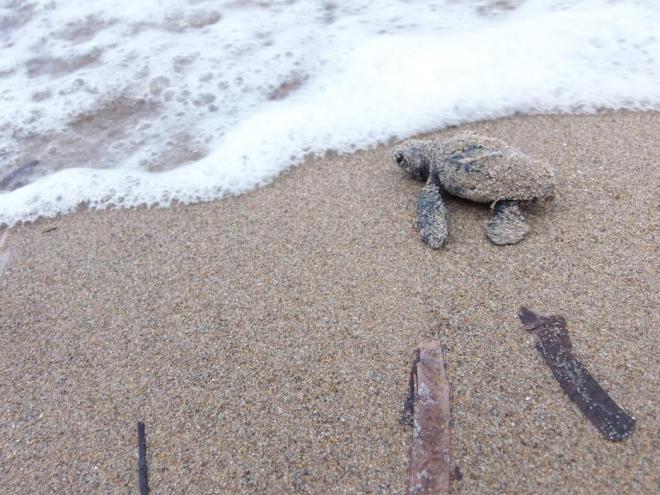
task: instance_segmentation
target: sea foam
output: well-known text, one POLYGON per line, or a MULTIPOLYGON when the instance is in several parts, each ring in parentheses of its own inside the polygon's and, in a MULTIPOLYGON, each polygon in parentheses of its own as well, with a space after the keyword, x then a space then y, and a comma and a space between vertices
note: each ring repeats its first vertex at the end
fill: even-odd
POLYGON ((660 4, 655 1, 455 1, 229 1, 142 0, 118 5, 108 0, 23 2, 14 0, 0 3, 0 109, 0 226, 70 212, 83 202, 93 208, 197 202, 244 192, 269 182, 283 170, 300 162, 306 154, 320 154, 330 149, 343 153, 458 123, 522 113, 589 112, 607 108, 660 109, 660 4))

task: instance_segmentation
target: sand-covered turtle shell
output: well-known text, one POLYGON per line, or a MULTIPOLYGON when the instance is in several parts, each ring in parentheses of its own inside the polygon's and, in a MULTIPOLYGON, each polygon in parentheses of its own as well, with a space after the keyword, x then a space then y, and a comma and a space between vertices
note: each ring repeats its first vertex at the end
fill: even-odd
POLYGON ((519 202, 553 197, 555 187, 554 170, 548 163, 535 159, 512 147, 499 139, 480 135, 472 132, 464 132, 446 140, 431 141, 411 139, 394 148, 392 155, 393 161, 412 178, 426 180, 426 184, 418 197, 417 206, 417 222, 421 237, 429 246, 436 249, 443 246, 448 236, 448 212, 443 199, 444 192, 473 201, 491 204, 492 211, 491 218, 485 228, 487 236, 494 244, 501 245, 515 244, 522 241, 529 229, 519 202))
POLYGON ((443 188, 452 195, 473 201, 489 203, 504 199, 521 201, 551 197, 554 192, 554 171, 548 163, 535 159, 512 147, 500 139, 484 136, 470 132, 464 132, 446 140, 433 143, 429 148, 431 154, 431 167, 443 188))

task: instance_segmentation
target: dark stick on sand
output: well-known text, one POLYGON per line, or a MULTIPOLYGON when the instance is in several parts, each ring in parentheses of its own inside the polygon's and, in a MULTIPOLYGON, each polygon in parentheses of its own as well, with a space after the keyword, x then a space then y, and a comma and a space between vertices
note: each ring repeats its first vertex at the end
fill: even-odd
POLYGON ((139 475, 140 495, 147 495, 149 491, 146 458, 146 445, 145 426, 143 422, 137 422, 139 457, 139 475))
POLYGON ((403 412, 400 421, 402 425, 413 427, 414 404, 416 393, 416 382, 417 366, 420 360, 420 349, 416 349, 414 352, 409 377, 408 394, 404 402, 403 412))
POLYGON ((526 330, 535 332, 537 337, 536 346, 563 390, 585 415, 608 440, 619 441, 624 439, 632 433, 636 420, 619 407, 579 361, 572 355, 572 345, 568 332, 566 320, 561 316, 552 316, 546 317, 537 315, 525 307, 521 307, 518 315, 526 330))

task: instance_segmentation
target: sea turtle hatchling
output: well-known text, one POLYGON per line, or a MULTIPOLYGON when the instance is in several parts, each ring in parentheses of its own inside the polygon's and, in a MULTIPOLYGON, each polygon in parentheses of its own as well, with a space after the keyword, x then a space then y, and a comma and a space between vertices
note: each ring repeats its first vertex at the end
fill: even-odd
POLYGON ((529 230, 518 202, 552 197, 554 193, 554 171, 548 163, 532 158, 513 148, 503 141, 471 132, 464 132, 448 139, 434 141, 411 139, 396 147, 392 154, 394 160, 410 177, 427 181, 417 201, 418 225, 422 239, 433 248, 439 248, 445 243, 448 233, 448 214, 442 198, 443 191, 455 196, 477 202, 491 203, 492 215, 485 228, 488 238, 497 245, 514 244, 521 240, 529 230))

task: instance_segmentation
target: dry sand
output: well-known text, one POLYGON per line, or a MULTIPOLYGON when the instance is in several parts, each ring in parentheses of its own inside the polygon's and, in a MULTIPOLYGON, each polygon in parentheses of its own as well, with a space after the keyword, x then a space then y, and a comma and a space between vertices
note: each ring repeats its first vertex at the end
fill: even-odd
POLYGON ((147 424, 148 460, 152 493, 403 493, 411 431, 399 424, 412 351, 422 336, 437 335, 445 345, 448 376, 452 385, 453 455, 465 478, 451 483, 454 493, 557 493, 642 494, 657 490, 658 420, 658 207, 660 114, 620 112, 586 116, 519 117, 464 126, 502 139, 558 167, 558 195, 552 204, 529 211, 530 233, 521 244, 503 248, 488 243, 483 230, 489 208, 457 200, 450 200, 450 239, 447 248, 434 252, 421 242, 414 227, 415 199, 422 185, 407 179, 390 163, 387 146, 346 156, 319 158, 280 177, 274 184, 242 196, 206 204, 151 210, 84 212, 11 229, 4 248, 10 255, 0 282, 0 493, 137 493, 137 420, 147 424), (522 303, 542 314, 559 313, 567 317, 576 354, 617 402, 638 419, 634 436, 620 443, 607 442, 565 396, 515 316, 522 303))

